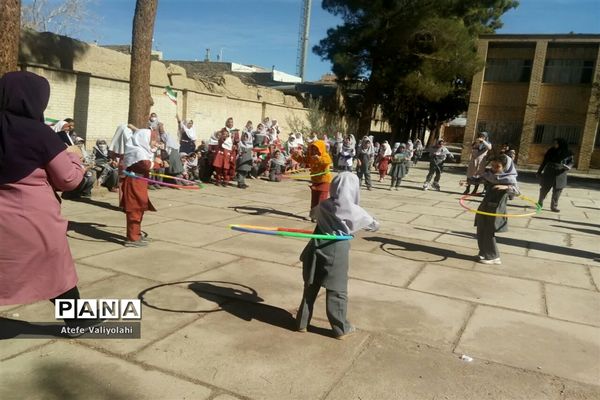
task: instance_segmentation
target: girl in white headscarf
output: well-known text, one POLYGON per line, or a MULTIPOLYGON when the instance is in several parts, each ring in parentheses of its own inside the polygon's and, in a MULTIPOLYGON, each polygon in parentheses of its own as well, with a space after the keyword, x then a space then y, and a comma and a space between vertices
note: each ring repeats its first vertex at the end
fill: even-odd
MULTIPOLYGON (((127 239, 124 246, 131 247, 142 247, 148 245, 148 240, 142 236, 141 224, 145 210, 156 211, 148 197, 148 183, 143 180, 131 177, 126 175, 122 185, 122 195, 120 205, 124 210, 126 214, 127 228, 127 239)), ((154 152, 150 145, 151 133, 150 129, 139 129, 133 135, 130 142, 125 146, 124 164, 127 172, 148 178, 149 173, 153 166, 154 152)))
MULTIPOLYGON (((346 319, 347 303, 347 293, 350 241, 312 239, 303 251, 300 258, 303 263, 304 292, 297 316, 298 330, 302 332, 306 331, 312 315, 314 303, 321 287, 326 287, 326 301, 327 315, 335 337, 339 339, 343 339, 356 330, 346 319)), ((315 218, 317 223, 315 233, 342 235, 350 235, 364 229, 376 232, 380 224, 360 206, 360 190, 358 177, 350 172, 342 172, 333 179, 330 188, 330 198, 321 202, 311 210, 311 217, 315 218)))
POLYGON ((391 158, 392 152, 391 146, 389 145, 388 141, 384 141, 382 146, 379 152, 379 159, 378 168, 380 177, 379 182, 383 181, 387 173, 389 164, 391 158))

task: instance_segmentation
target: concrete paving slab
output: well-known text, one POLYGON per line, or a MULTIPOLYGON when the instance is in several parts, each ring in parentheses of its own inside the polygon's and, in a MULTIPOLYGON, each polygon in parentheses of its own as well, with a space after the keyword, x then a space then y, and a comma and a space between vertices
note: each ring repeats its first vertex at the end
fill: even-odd
POLYGON ((360 351, 367 335, 360 332, 342 342, 322 335, 310 333, 302 334, 291 330, 291 316, 283 310, 248 304, 229 307, 229 312, 210 314, 201 320, 182 329, 139 353, 135 359, 151 365, 157 365, 177 373, 257 399, 317 399, 331 387, 360 351))
POLYGON ((531 315, 513 311, 481 306, 476 309, 466 328, 455 352, 459 354, 467 354, 473 357, 498 362, 503 364, 545 373, 585 383, 596 385, 600 385, 600 341, 600 328, 531 315))
POLYGON ((555 262, 563 262, 590 265, 594 265, 594 258, 598 257, 597 253, 584 250, 575 249, 564 247, 533 242, 531 242, 531 247, 527 254, 531 257, 553 260, 555 262))
POLYGON ((457 202, 453 208, 436 206, 417 205, 415 204, 406 205, 394 208, 394 211, 401 211, 415 215, 420 214, 425 215, 429 215, 445 217, 456 217, 464 211, 457 202))
POLYGON ((392 193, 384 198, 374 199, 370 199, 365 197, 361 197, 360 206, 368 210, 391 210, 399 206, 402 200, 400 196, 392 196, 399 193, 392 193))
POLYGON ((413 214, 406 212, 388 210, 374 209, 366 209, 370 214, 380 222, 385 221, 388 223, 392 223, 405 224, 418 217, 418 214, 413 214))
MULTIPOLYGON (((118 250, 123 248, 122 242, 117 242, 117 240, 124 240, 125 236, 121 237, 110 232, 110 236, 114 238, 115 242, 108 242, 98 239, 80 236, 73 234, 73 238, 68 238, 69 245, 73 259, 75 260, 94 255, 101 254, 112 251, 118 250)), ((106 233, 101 235, 105 237, 106 233)), ((71 233, 67 234, 71 236, 71 233)))
POLYGON ((165 210, 166 211, 161 211, 161 215, 168 218, 200 223, 209 224, 219 221, 236 217, 237 213, 233 211, 195 205, 188 205, 188 206, 165 210))
POLYGON ((383 221, 378 232, 387 235, 397 236, 398 237, 411 239, 416 238, 423 240, 428 240, 432 241, 443 233, 446 229, 441 225, 434 227, 429 227, 411 223, 409 224, 401 224, 390 221, 383 221))
POLYGON ((582 235, 574 234, 569 235, 570 245, 569 247, 580 250, 587 251, 592 253, 596 252, 599 258, 600 256, 600 242, 597 237, 600 237, 600 228, 597 236, 586 236, 582 235))
POLYGON ((600 326, 600 293, 595 291, 571 288, 549 284, 545 285, 548 313, 549 316, 574 322, 577 322, 600 326))
POLYGON ((115 276, 116 272, 112 271, 81 264, 82 263, 76 263, 76 269, 79 280, 77 284, 80 287, 84 287, 93 283, 111 276, 115 276))
POLYGON ((552 263, 547 260, 504 253, 502 256, 502 265, 488 265, 477 263, 475 265, 475 270, 483 272, 489 272, 494 274, 505 275, 519 278, 523 278, 587 289, 594 289, 587 273, 586 267, 582 265, 565 263, 552 263))
MULTIPOLYGON (((349 284, 349 293, 348 318, 357 328, 370 332, 384 333, 428 344, 440 348, 448 349, 452 348, 454 342, 470 311, 470 306, 465 302, 407 290, 350 279, 349 284)), ((315 305, 314 316, 326 321, 325 304, 325 296, 321 296, 315 305)))
POLYGON ((394 256, 369 253, 358 251, 351 251, 350 256, 350 265, 349 276, 353 278, 400 287, 406 286, 411 278, 423 267, 426 263, 408 260, 400 260, 394 256))
POLYGON ((409 223, 414 226, 423 227, 428 227, 439 228, 468 231, 474 229, 474 218, 455 218, 431 215, 422 215, 409 223))
MULTIPOLYGON (((296 228, 299 229, 314 230, 315 224, 309 221, 285 215, 279 215, 284 211, 278 211, 274 212, 268 212, 261 215, 248 215, 242 212, 238 212, 234 218, 216 222, 213 225, 226 228, 231 224, 241 224, 257 226, 274 227, 296 228)), ((248 233, 243 234, 248 236, 248 233)))
POLYGON ((341 400, 354 399, 371 400, 388 399, 405 400, 428 399, 469 400, 558 400, 564 398, 585 400, 591 400, 600 396, 600 387, 581 384, 572 381, 560 380, 550 376, 475 359, 472 363, 461 361, 457 355, 441 351, 422 344, 416 344, 390 337, 376 336, 355 362, 343 378, 327 396, 325 400, 341 400))
POLYGON ((176 281, 236 260, 239 257, 204 249, 196 249, 167 242, 155 241, 145 248, 125 248, 112 252, 81 259, 86 264, 122 272, 144 278, 165 282, 176 281))
POLYGON ((187 222, 184 229, 180 221, 168 221, 168 222, 152 225, 144 228, 144 230, 151 238, 192 247, 201 247, 208 244, 240 235, 241 233, 222 227, 192 222, 187 222))
POLYGON ((121 275, 116 277, 104 280, 88 287, 82 293, 82 298, 97 298, 136 299, 144 290, 143 298, 146 303, 142 303, 141 339, 79 339, 88 345, 104 349, 116 354, 124 355, 135 352, 151 343, 168 335, 204 315, 219 308, 215 302, 198 297, 195 293, 188 289, 188 284, 168 285, 157 287, 158 283, 150 280, 121 275), (155 289, 145 291, 151 288, 155 289))
POLYGON ((211 394, 211 390, 207 387, 139 366, 72 343, 56 342, 13 359, 0 363, 0 374, 4 378, 0 387, 0 398, 7 400, 12 399, 33 399, 55 400, 88 398, 121 400, 130 399, 184 398, 207 399, 211 394))
MULTIPOLYGON (((187 280, 200 281, 215 281, 228 282, 246 286, 256 292, 256 296, 251 301, 267 304, 280 308, 289 309, 296 307, 302 298, 303 286, 302 273, 300 269, 252 259, 240 259, 214 270, 192 276, 187 280)), ((216 286, 215 291, 218 291, 219 283, 204 284, 208 293, 212 286, 216 286)), ((229 296, 235 296, 234 292, 229 296)), ((199 295, 203 294, 199 291, 199 295)))
MULTIPOLYGON (((595 284, 596 289, 600 289, 600 267, 589 267, 590 273, 595 284)), ((598 264, 599 266, 600 264, 600 263, 598 264)))
POLYGON ((538 282, 477 272, 456 269, 433 265, 427 265, 408 287, 412 289, 470 301, 483 304, 493 305, 536 313, 540 313, 544 311, 541 286, 538 282))
MULTIPOLYGON (((290 196, 286 196, 268 193, 248 193, 239 197, 239 199, 247 201, 254 201, 258 202, 267 203, 278 204, 278 205, 291 203, 297 201, 298 199, 294 197, 290 196)), ((307 202, 309 203, 310 198, 309 198, 307 193, 307 202)))
POLYGON ((306 239, 305 241, 265 235, 247 234, 238 236, 234 238, 206 246, 206 249, 247 257, 289 265, 295 264, 299 259, 301 253, 307 243, 306 239))

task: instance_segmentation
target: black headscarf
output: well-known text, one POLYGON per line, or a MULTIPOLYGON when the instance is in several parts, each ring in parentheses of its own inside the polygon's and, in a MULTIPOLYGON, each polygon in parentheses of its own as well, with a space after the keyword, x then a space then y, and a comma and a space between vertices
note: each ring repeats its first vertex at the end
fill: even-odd
POLYGON ((0 78, 0 184, 14 183, 30 175, 35 169, 43 167, 61 152, 65 150, 65 146, 51 128, 45 125, 43 113, 48 103, 50 94, 50 86, 46 79, 30 72, 8 72, 0 78))
POLYGON ((556 163, 560 163, 572 155, 571 151, 569 150, 567 141, 563 138, 558 138, 554 140, 558 143, 558 148, 554 147, 549 148, 545 156, 547 162, 556 163))

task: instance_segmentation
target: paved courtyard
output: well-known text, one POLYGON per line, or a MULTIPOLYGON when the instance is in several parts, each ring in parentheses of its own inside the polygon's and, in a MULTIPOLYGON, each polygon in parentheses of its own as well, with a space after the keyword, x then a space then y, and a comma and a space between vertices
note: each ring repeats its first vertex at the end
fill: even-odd
MULTIPOLYGON (((101 190, 91 203, 63 202, 63 211, 70 221, 69 239, 80 277, 80 290, 84 298, 136 298, 143 292, 142 338, 138 340, 60 339, 5 339, 0 342, 0 399, 340 399, 599 399, 600 391, 600 262, 593 260, 600 257, 600 188, 597 182, 571 185, 562 196, 560 215, 546 211, 533 218, 511 218, 508 232, 498 235, 503 265, 477 265, 472 214, 459 207, 461 174, 446 173, 442 178, 442 192, 422 191, 425 163, 412 170, 400 191, 387 191, 387 186, 377 183, 373 191, 362 191, 362 205, 381 221, 381 231, 361 234, 352 241, 349 294, 349 318, 359 331, 343 342, 330 337, 322 293, 317 303, 314 322, 308 333, 295 333, 293 318, 303 290, 298 257, 307 240, 238 233, 227 228, 231 223, 308 228, 313 226, 306 221, 309 193, 306 182, 291 180, 279 183, 251 180, 249 190, 208 186, 198 191, 165 189, 149 193, 159 212, 146 214, 142 227, 155 241, 146 249, 122 247, 125 217, 117 208, 116 196, 101 190), (462 354, 474 358, 471 362, 460 359, 462 354)), ((54 309, 48 301, 30 305, 0 308, 0 315, 8 319, 41 322, 54 320, 54 309)), ((520 185, 525 195, 536 199, 538 187, 533 182, 520 185)), ((514 201, 511 213, 527 212, 525 201, 514 201)))

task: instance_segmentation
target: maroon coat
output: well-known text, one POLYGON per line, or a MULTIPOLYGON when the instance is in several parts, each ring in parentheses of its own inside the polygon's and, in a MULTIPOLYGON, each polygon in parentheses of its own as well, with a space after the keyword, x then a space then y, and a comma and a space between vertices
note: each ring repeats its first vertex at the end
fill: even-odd
MULTIPOLYGON (((121 187, 122 193, 120 201, 120 205, 124 210, 125 212, 150 210, 151 211, 157 211, 149 200, 148 191, 148 185, 147 181, 126 176, 121 187)), ((151 167, 151 162, 147 160, 143 160, 136 163, 127 168, 128 171, 148 178, 151 167)))

